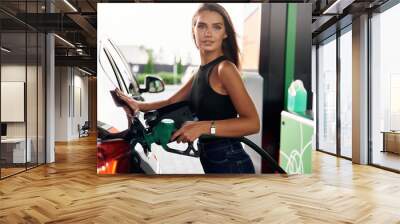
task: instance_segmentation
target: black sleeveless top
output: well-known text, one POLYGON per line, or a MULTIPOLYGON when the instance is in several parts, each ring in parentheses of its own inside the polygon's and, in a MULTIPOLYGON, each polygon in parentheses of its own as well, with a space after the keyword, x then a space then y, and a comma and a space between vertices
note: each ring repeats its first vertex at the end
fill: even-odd
POLYGON ((223 61, 227 59, 225 56, 221 56, 204 65, 200 66, 198 72, 194 76, 192 87, 189 97, 190 108, 197 116, 199 120, 220 120, 232 118, 237 118, 237 112, 229 96, 230 95, 223 95, 216 92, 212 89, 209 83, 209 77, 211 72, 216 65, 223 61))

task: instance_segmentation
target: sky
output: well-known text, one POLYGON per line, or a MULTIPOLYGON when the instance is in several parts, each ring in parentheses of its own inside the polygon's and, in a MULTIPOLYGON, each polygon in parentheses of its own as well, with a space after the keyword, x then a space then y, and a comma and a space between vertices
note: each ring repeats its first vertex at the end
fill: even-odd
MULTIPOLYGON (((194 13, 200 4, 196 3, 157 3, 98 3, 98 41, 105 37, 111 38, 117 45, 144 46, 147 48, 151 48, 157 53, 161 48, 167 61, 173 64, 174 56, 181 57, 184 64, 190 59, 194 65, 200 62, 199 54, 193 42, 191 31, 191 20, 194 13)), ((227 10, 230 15, 237 33, 239 45, 241 45, 241 38, 243 30, 243 23, 250 4, 228 3, 223 3, 222 5, 227 10)))

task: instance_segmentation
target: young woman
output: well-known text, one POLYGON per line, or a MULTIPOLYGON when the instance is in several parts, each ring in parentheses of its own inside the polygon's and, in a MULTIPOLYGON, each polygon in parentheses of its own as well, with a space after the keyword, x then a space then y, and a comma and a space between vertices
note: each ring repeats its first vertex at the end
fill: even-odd
POLYGON ((136 112, 141 111, 145 112, 159 108, 182 101, 189 101, 192 110, 198 117, 199 121, 187 122, 178 130, 174 133, 171 139, 179 142, 192 142, 204 134, 211 134, 225 138, 217 140, 208 140, 200 138, 198 144, 201 149, 200 159, 205 173, 254 173, 254 167, 250 158, 243 148, 241 143, 233 138, 257 133, 260 129, 259 118, 255 106, 246 90, 239 71, 239 52, 234 27, 228 14, 223 7, 215 3, 205 3, 197 10, 192 20, 192 31, 194 42, 200 53, 201 64, 196 74, 178 91, 168 99, 155 102, 140 102, 134 100, 117 90, 117 95, 128 104, 131 109, 136 112))

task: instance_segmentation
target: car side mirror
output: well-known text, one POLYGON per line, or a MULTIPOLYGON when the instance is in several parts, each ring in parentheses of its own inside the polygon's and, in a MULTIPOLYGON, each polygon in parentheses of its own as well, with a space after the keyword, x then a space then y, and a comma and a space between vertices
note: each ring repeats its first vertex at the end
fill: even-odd
POLYGON ((145 77, 145 88, 140 89, 140 91, 141 93, 146 92, 153 93, 157 93, 161 92, 165 90, 165 86, 164 82, 158 77, 149 75, 145 77))

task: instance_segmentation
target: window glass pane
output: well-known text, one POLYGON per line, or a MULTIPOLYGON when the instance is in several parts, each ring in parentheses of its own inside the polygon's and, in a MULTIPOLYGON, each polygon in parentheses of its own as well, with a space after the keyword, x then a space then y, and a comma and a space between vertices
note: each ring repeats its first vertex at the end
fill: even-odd
POLYGON ((37 108, 38 100, 38 90, 37 86, 38 76, 38 55, 38 36, 36 32, 27 32, 27 71, 26 92, 27 90, 26 98, 27 108, 26 106, 27 116, 27 141, 28 145, 27 149, 31 151, 28 154, 30 157, 27 164, 28 168, 33 167, 37 165, 38 156, 37 151, 37 146, 38 118, 37 120, 38 112, 37 114, 38 106, 37 108))
POLYGON ((114 61, 121 76, 122 85, 128 90, 128 92, 134 95, 138 95, 139 93, 139 88, 136 82, 132 82, 133 78, 129 70, 129 68, 125 60, 124 59, 122 54, 114 44, 110 44, 108 49, 114 61), (129 91, 128 88, 131 83, 133 88, 132 87, 129 91))
POLYGON ((99 56, 100 62, 99 61, 102 70, 101 71, 109 80, 110 84, 114 85, 110 88, 114 90, 117 86, 119 89, 119 85, 118 82, 116 78, 116 74, 113 69, 110 62, 109 58, 106 54, 105 50, 103 49, 102 48, 99 56))
POLYGON ((37 80, 38 84, 38 164, 42 164, 45 163, 45 85, 45 80, 46 82, 45 75, 45 62, 46 58, 45 45, 46 43, 45 34, 39 32, 38 39, 38 61, 39 59, 38 68, 38 76, 37 80))
POLYGON ((25 96, 27 67, 26 64, 26 32, 17 32, 13 33, 1 33, 1 47, 8 50, 1 50, 1 107, 1 122, 3 126, 1 145, 1 169, 2 177, 8 176, 16 173, 25 170, 26 161, 30 162, 30 141, 26 142, 25 96), (28 145, 28 150, 25 149, 28 145))
POLYGON ((400 32, 397 28, 400 20, 400 4, 397 5, 379 14, 374 15, 371 20, 372 37, 371 38, 372 43, 371 56, 372 61, 371 94, 371 109, 372 159, 372 163, 393 169, 400 170, 400 107, 399 103, 400 87, 400 65, 399 61, 400 43, 400 32))
POLYGON ((340 40, 340 70, 340 107, 341 135, 341 145, 340 149, 341 151, 341 155, 347 157, 352 158, 352 34, 351 30, 341 35, 340 40))
POLYGON ((318 145, 319 149, 325 151, 332 153, 336 153, 336 42, 335 37, 332 37, 333 40, 326 43, 320 45, 318 49, 318 102, 318 145))

